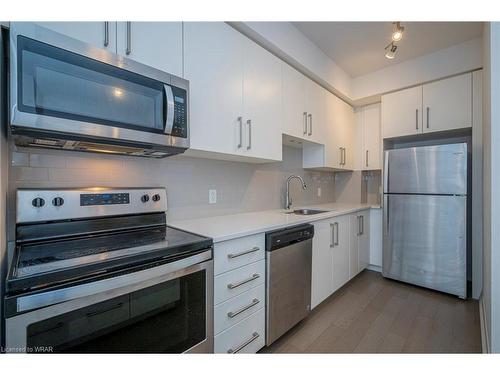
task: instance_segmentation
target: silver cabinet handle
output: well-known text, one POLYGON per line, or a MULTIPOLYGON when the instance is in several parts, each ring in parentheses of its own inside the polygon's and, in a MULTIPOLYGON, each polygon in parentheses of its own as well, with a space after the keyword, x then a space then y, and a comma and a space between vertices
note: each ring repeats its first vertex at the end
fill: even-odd
POLYGON ((343 161, 343 148, 341 147, 339 148, 340 152, 340 161, 339 165, 342 165, 343 161))
POLYGON ((131 23, 132 22, 128 21, 126 23, 126 55, 130 55, 131 51, 131 23))
POLYGON ((335 223, 330 223, 331 235, 330 248, 333 248, 335 245, 335 238, 334 231, 335 223))
POLYGON ((307 133, 307 112, 303 112, 304 124, 303 136, 304 135, 308 134, 307 133))
POLYGON ((250 118, 248 121, 247 119, 248 131, 248 141, 247 150, 250 150, 252 146, 252 124, 250 118))
POLYGON ((367 168, 369 164, 369 150, 366 150, 366 160, 365 162, 367 168))
POLYGON ((110 22, 106 21, 104 23, 104 45, 106 48, 109 44, 109 23, 110 22))
POLYGON ((429 128, 429 113, 430 109, 428 106, 426 109, 426 127, 429 128))
POLYGON ((312 134, 312 114, 308 114, 309 122, 309 131, 308 135, 311 136, 312 134))
POLYGON ((357 235, 360 236, 361 234, 361 216, 358 215, 357 217, 358 225, 358 230, 357 235))
POLYGON ((344 147, 342 148, 343 154, 343 160, 342 165, 344 165, 345 167, 346 161, 346 148, 344 147))
POLYGON ((241 116, 239 116, 237 120, 238 120, 239 126, 239 141, 238 148, 241 148, 243 143, 243 120, 241 116))
POLYGON ((360 219, 361 227, 360 235, 363 235, 364 233, 364 215, 360 215, 360 219))
POLYGON ((233 284, 233 283, 228 284, 227 287, 229 289, 234 289, 245 284, 255 280, 259 278, 261 276, 258 274, 253 274, 252 276, 246 279, 233 284))
POLYGON ((337 246, 339 245, 339 223, 337 222, 335 222, 335 240, 334 245, 337 246))
POLYGON ((258 247, 253 247, 253 248, 246 250, 245 251, 233 254, 233 253, 228 254, 227 256, 229 259, 233 259, 238 257, 252 253, 260 250, 260 248, 258 247))
POLYGON ((244 342, 240 345, 234 349, 231 349, 227 350, 227 353, 230 354, 236 354, 254 341, 261 336, 256 332, 255 331, 252 335, 252 337, 244 342))
POLYGON ((242 313, 247 310, 261 302, 258 299, 254 298, 251 303, 233 312, 228 312, 227 315, 229 318, 233 318, 238 315, 242 313))
POLYGON ((416 130, 420 129, 419 128, 418 123, 418 109, 416 109, 416 130))

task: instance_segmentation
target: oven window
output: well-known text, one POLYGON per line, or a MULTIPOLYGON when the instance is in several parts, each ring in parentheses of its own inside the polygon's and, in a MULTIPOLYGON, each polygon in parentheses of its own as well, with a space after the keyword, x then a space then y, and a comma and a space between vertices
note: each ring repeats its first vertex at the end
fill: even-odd
POLYGON ((202 270, 195 273, 87 307, 32 324, 27 328, 27 345, 31 352, 107 353, 181 353, 201 342, 206 338, 206 271, 202 270))
POLYGON ((18 40, 18 106, 20 111, 45 115, 54 117, 126 128, 163 134, 165 121, 164 88, 161 82, 67 51, 19 35, 18 40))

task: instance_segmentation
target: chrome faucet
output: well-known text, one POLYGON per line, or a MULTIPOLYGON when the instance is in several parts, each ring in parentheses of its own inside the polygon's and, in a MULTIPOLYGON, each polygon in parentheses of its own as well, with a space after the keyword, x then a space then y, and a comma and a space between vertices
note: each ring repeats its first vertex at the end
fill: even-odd
POLYGON ((298 179, 301 181, 303 190, 305 190, 307 187, 302 177, 297 175, 292 175, 288 177, 286 183, 286 196, 285 209, 290 209, 292 202, 290 195, 289 187, 291 179, 298 179))

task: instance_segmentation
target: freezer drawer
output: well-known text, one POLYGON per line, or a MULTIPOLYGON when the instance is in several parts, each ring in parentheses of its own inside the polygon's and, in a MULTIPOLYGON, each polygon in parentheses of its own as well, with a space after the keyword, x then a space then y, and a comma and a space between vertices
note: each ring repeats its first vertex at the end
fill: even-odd
POLYGON ((384 193, 392 193, 433 194, 450 194, 463 195, 467 194, 467 143, 419 147, 390 150, 385 152, 384 167, 384 193))
POLYGON ((466 196, 397 195, 384 194, 383 271, 383 276, 457 295, 462 298, 466 298, 466 196))

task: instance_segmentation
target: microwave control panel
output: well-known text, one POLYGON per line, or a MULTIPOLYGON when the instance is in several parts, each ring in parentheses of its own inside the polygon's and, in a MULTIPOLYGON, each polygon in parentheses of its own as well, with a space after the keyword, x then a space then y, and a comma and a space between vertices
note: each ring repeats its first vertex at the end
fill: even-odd
POLYGON ((187 91, 178 87, 172 86, 172 90, 174 99, 174 118, 172 130, 171 135, 184 138, 187 138, 187 116, 188 112, 187 103, 187 91))

